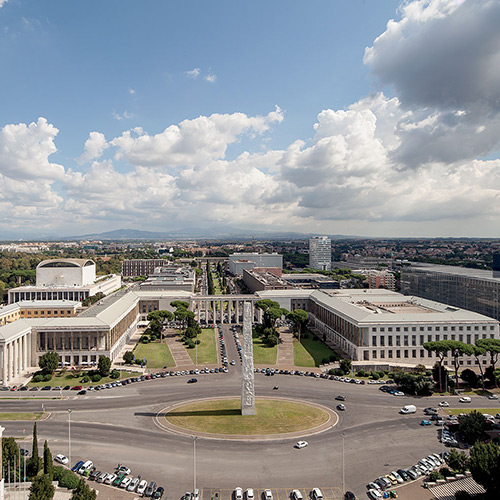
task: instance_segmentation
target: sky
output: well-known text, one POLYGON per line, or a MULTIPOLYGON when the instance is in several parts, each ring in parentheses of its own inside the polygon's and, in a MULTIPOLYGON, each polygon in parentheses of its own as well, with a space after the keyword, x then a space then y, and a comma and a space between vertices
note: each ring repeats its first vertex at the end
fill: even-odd
POLYGON ((284 0, 134 0, 0 0, 0 239, 52 237, 97 233, 121 228, 166 231, 194 228, 222 231, 238 230, 306 233, 390 237, 498 237, 500 228, 500 6, 499 0, 316 0, 312 1, 284 0))

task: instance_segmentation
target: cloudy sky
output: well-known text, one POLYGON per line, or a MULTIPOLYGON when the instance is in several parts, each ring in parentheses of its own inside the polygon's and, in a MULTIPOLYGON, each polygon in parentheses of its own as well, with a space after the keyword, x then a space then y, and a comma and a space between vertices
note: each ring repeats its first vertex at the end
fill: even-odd
POLYGON ((251 0, 142 0, 0 0, 0 238, 74 235, 124 228, 164 231, 189 227, 244 229, 375 236, 500 236, 500 2, 496 0, 347 0, 251 0))

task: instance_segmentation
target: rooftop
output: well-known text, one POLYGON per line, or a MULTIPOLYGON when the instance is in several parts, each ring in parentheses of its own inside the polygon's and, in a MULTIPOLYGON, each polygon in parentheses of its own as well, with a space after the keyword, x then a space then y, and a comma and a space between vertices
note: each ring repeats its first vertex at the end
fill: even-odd
POLYGON ((421 263, 412 263, 408 271, 426 271, 457 276, 461 276, 496 282, 496 283, 500 283, 500 277, 493 277, 493 270, 485 270, 461 267, 421 263))

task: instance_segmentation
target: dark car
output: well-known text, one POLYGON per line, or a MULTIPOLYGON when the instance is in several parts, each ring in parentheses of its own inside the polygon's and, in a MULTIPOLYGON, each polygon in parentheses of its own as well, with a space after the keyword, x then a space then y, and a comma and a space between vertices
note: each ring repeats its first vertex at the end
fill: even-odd
POLYGON ((355 494, 350 491, 347 491, 344 496, 344 500, 356 500, 355 494))
POLYGON ((29 456, 29 451, 25 449, 21 448, 20 451, 21 455, 24 456, 29 456))
POLYGON ((188 380, 187 383, 196 383, 198 381, 197 378, 192 378, 188 380))
POLYGON ((45 386, 40 390, 47 391, 49 391, 53 388, 50 386, 45 386))
POLYGON ((160 486, 161 487, 158 487, 154 493, 152 498, 156 500, 157 500, 161 499, 164 493, 164 488, 160 486))
POLYGON ((73 466, 71 470, 75 472, 79 470, 84 463, 83 461, 80 461, 78 462, 73 466))
POLYGON ((69 390, 72 388, 68 385, 67 385, 62 389, 65 390, 69 390))
POLYGON ((337 395, 339 396, 335 397, 335 400, 344 401, 346 400, 346 396, 342 395, 337 395))
POLYGON ((150 497, 154 494, 156 487, 156 483, 153 481, 151 481, 146 490, 144 494, 145 497, 150 497))
POLYGON ((89 479, 92 480, 96 480, 96 478, 100 476, 102 473, 102 472, 97 470, 94 468, 92 469, 95 469, 91 471, 89 475, 89 479))
POLYGON ((81 390, 76 394, 79 395, 83 395, 87 394, 87 391, 85 390, 81 390))
POLYGON ((405 470, 401 469, 398 469, 396 472, 402 477, 404 481, 408 481, 410 478, 410 477, 405 470))

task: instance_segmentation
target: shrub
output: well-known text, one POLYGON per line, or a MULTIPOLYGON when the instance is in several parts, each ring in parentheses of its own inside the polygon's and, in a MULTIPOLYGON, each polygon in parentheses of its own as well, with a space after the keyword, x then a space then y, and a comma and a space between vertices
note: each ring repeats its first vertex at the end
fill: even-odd
POLYGON ((83 383, 88 383, 90 381, 90 377, 86 375, 81 379, 82 384, 83 383))
POLYGON ((380 378, 380 374, 379 376, 378 372, 372 372, 371 377, 372 380, 379 380, 380 378))
POLYGON ((93 374, 91 377, 92 382, 99 382, 101 379, 102 378, 101 375, 96 373, 97 374, 93 374))
POLYGON ((367 372, 365 370, 361 369, 356 372, 356 376, 360 377, 364 377, 367 376, 367 372))
POLYGON ((377 372, 380 378, 383 378, 385 376, 385 372, 383 371, 379 371, 377 372))
POLYGON ((141 365, 142 363, 142 359, 135 359, 134 363, 137 365, 141 365))
POLYGON ((335 375, 336 373, 336 371, 337 369, 332 368, 328 371, 329 375, 335 375))
POLYGON ((443 479, 443 475, 438 471, 432 471, 429 475, 429 480, 433 482, 434 482, 439 479, 443 479))
POLYGON ((318 341, 320 340, 317 336, 313 335, 312 338, 313 341, 318 341))
POLYGON ((149 340, 146 336, 142 341, 143 344, 148 344, 149 342, 149 340))
POLYGON ((330 362, 334 362, 339 360, 339 356, 335 353, 331 354, 329 358, 330 362))
POLYGON ((43 376, 39 374, 35 375, 32 379, 32 382, 36 383, 44 381, 43 380, 43 376))
POLYGON ((474 497, 466 491, 462 490, 460 490, 455 493, 455 499, 458 500, 472 500, 474 497))
POLYGON ((310 336, 306 333, 305 333, 301 335, 301 338, 304 339, 308 339, 309 337, 310 336))
POLYGON ((50 381, 52 378, 52 374, 48 373, 42 376, 42 380, 46 382, 46 381, 50 381))
POLYGON ((195 347, 195 344, 193 340, 191 339, 186 339, 185 344, 186 342, 187 348, 191 349, 195 347))
POLYGON ((110 377, 113 379, 118 379, 120 376, 120 372, 116 369, 111 372, 110 377))
POLYGON ((453 476, 455 474, 447 467, 442 467, 440 470, 441 474, 446 478, 447 477, 453 476))
POLYGON ((321 364, 323 364, 323 365, 328 363, 329 361, 329 359, 327 358, 322 358, 321 364))
POLYGON ((195 344, 198 345, 199 345, 201 341, 198 339, 196 341, 195 339, 195 344))
POLYGON ((60 487, 63 487, 69 489, 74 489, 78 486, 79 478, 75 473, 61 466, 54 466, 54 480, 58 482, 60 487))
POLYGON ((157 336, 155 335, 150 335, 150 341, 152 342, 157 340, 157 336))

